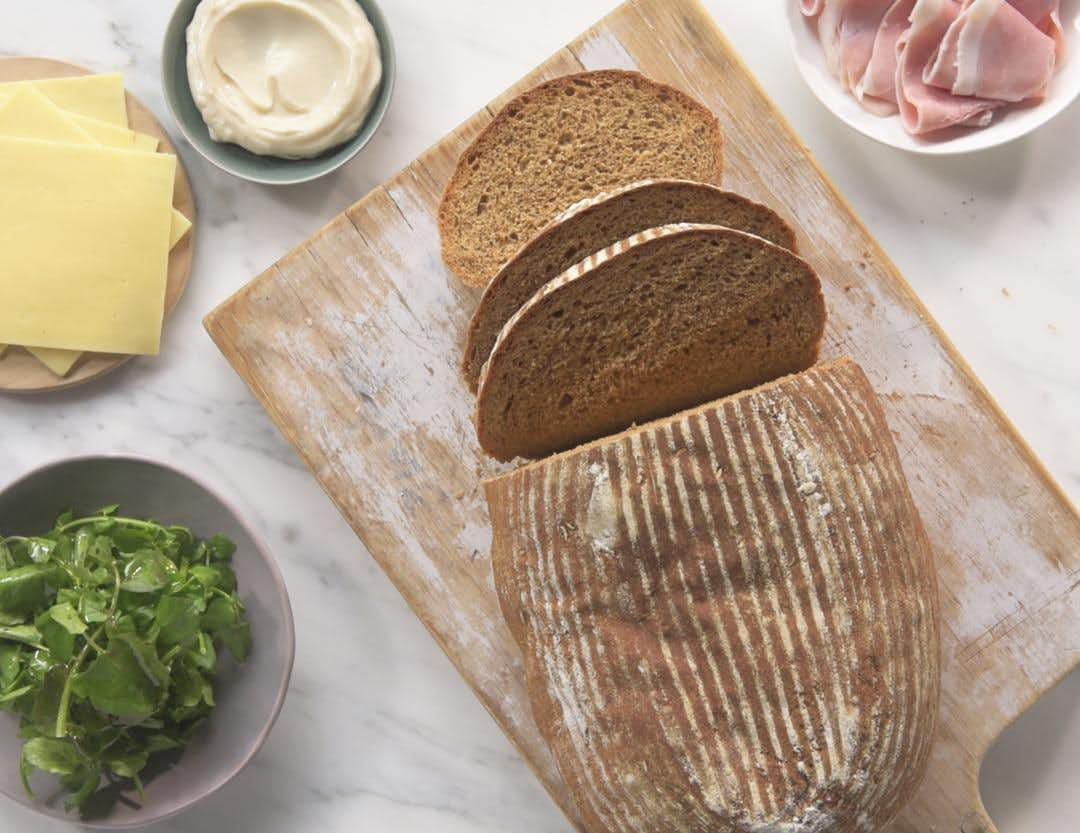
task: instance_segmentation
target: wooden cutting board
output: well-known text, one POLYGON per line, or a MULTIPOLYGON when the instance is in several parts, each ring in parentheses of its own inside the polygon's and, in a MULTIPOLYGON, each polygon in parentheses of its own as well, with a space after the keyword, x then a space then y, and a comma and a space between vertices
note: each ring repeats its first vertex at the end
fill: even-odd
POLYGON ((463 335, 477 296, 450 276, 440 261, 436 219, 437 201, 460 153, 509 97, 544 79, 585 68, 632 67, 698 97, 719 115, 727 135, 727 186, 776 208, 796 225, 801 251, 822 275, 831 314, 824 357, 851 355, 861 363, 882 398, 913 492, 936 550, 943 601, 944 692, 940 732, 928 779, 892 830, 979 833, 994 830, 977 793, 979 762, 996 735, 1080 660, 1080 518, 896 270, 695 0, 630 0, 210 314, 206 327, 374 556, 572 821, 578 817, 529 713, 518 652, 499 614, 488 561, 490 530, 478 479, 497 470, 479 454, 470 418, 474 402, 457 374, 463 335))

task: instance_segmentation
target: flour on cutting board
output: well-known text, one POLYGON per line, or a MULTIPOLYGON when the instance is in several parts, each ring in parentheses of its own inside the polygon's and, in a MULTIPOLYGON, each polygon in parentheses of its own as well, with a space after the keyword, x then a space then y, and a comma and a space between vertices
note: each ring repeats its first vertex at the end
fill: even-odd
MULTIPOLYGON (((327 429, 336 422, 325 405, 317 397, 304 397, 306 430, 317 436, 330 466, 344 468, 343 480, 357 484, 357 497, 416 558, 415 564, 434 588, 444 588, 444 568, 427 553, 427 543, 407 509, 404 491, 387 491, 365 454, 349 442, 348 437, 327 429)), ((366 320, 363 313, 354 315, 339 311, 335 314, 324 315, 320 322, 345 350, 347 367, 366 369, 374 395, 389 386, 398 391, 414 389, 417 384, 438 378, 413 361, 396 363, 391 369, 372 365, 374 351, 358 349, 355 331, 366 320)), ((395 444, 407 444, 410 431, 402 435, 399 426, 416 420, 419 412, 424 425, 435 428, 446 415, 445 404, 437 410, 431 403, 448 401, 446 388, 427 397, 416 397, 411 401, 418 407, 390 398, 387 408, 382 406, 383 397, 378 397, 380 407, 357 415, 367 430, 377 430, 395 444)), ((309 331, 301 329, 277 334, 278 347, 297 361, 307 362, 318 353, 309 331)), ((490 545, 490 528, 485 515, 479 520, 467 521, 457 535, 466 553, 488 552, 490 545)), ((463 612, 456 614, 456 633, 466 642, 485 643, 490 635, 477 627, 475 621, 463 612)), ((411 318, 396 297, 388 295, 383 312, 392 320, 404 325, 411 318)), ((416 461, 405 456, 401 461, 407 468, 415 468, 416 461)), ((399 347, 391 337, 389 351, 399 347)))
MULTIPOLYGON (((432 480, 434 474, 419 467, 424 448, 436 441, 451 450, 459 471, 456 480, 472 485, 476 476, 467 458, 480 456, 470 448, 472 402, 448 356, 456 354, 456 328, 449 315, 461 303, 445 280, 432 280, 432 260, 424 247, 415 245, 416 228, 428 222, 417 215, 406 189, 394 192, 396 233, 379 237, 380 254, 400 263, 402 283, 383 293, 375 305, 360 309, 339 305, 320 307, 310 319, 310 327, 276 333, 277 348, 298 362, 308 364, 311 375, 346 379, 352 389, 339 392, 342 398, 353 401, 351 420, 356 430, 382 445, 396 460, 402 486, 396 490, 386 488, 385 471, 371 465, 369 456, 351 434, 332 429, 341 418, 328 408, 317 387, 302 398, 305 431, 318 438, 317 444, 339 480, 353 484, 354 500, 408 551, 431 593, 453 594, 461 576, 437 558, 443 549, 426 532, 428 520, 417 517, 435 489, 446 500, 459 501, 461 519, 453 536, 454 550, 477 565, 473 578, 485 588, 493 617, 498 615, 487 557, 490 550, 490 527, 480 493, 476 488, 462 488, 456 496, 448 483, 432 480), (326 368, 318 359, 329 345, 336 365, 326 368)), ((439 627, 462 647, 489 654, 499 653, 494 635, 471 608, 454 607, 439 627)), ((334 255, 341 270, 359 282, 369 277, 363 256, 327 235, 309 244, 309 256, 321 267, 334 255)), ((494 684, 505 688, 507 674, 515 674, 513 666, 493 662, 486 666, 494 684)), ((530 721, 526 702, 513 699, 512 722, 525 727, 530 721)))
POLYGON ((600 67, 605 68, 618 68, 630 70, 637 70, 638 66, 623 44, 611 33, 604 31, 594 31, 583 37, 579 43, 573 47, 572 52, 586 68, 600 67))

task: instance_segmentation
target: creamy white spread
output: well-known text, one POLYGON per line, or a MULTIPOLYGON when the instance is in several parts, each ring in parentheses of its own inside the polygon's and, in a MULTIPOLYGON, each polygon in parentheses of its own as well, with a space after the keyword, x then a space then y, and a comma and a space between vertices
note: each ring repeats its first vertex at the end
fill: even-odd
POLYGON ((293 158, 313 157, 356 136, 373 103, 383 73, 379 44, 373 28, 356 0, 202 0, 187 30, 189 83, 192 95, 215 141, 235 143, 256 154, 293 158))

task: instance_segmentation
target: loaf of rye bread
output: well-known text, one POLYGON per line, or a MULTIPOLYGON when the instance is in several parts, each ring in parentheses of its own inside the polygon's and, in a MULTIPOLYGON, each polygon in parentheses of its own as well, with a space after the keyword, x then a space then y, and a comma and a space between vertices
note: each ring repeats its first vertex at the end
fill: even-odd
POLYGON ((476 429, 481 448, 499 460, 540 457, 675 412, 810 366, 816 360, 826 317, 819 279, 811 267, 795 254, 754 235, 716 226, 679 224, 649 230, 593 255, 547 284, 517 311, 503 328, 482 371, 477 404, 476 429))
POLYGON ((858 365, 843 359, 530 465, 485 483, 493 529, 492 555, 498 600, 524 657, 533 712, 590 833, 866 833, 881 830, 913 794, 926 768, 939 700, 938 604, 932 557, 880 406, 858 365))
POLYGON ((702 104, 674 88, 655 82, 636 72, 612 69, 568 75, 543 83, 510 101, 464 152, 446 188, 439 209, 438 222, 443 259, 447 266, 467 284, 484 287, 505 261, 555 217, 576 202, 643 179, 670 178, 719 183, 723 164, 723 136, 717 118, 702 104))
POLYGON ((791 227, 772 209, 710 184, 678 180, 646 180, 582 201, 558 216, 503 265, 488 284, 469 325, 464 354, 463 373, 471 390, 476 391, 481 370, 503 326, 528 299, 548 282, 589 255, 650 228, 683 222, 719 225, 749 232, 794 252, 796 238, 791 227))

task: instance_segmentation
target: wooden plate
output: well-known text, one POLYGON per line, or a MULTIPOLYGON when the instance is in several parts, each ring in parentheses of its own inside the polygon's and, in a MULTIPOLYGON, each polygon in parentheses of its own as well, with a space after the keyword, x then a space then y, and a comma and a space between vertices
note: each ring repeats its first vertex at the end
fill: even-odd
MULTIPOLYGON (((186 171, 165 130, 150 110, 128 92, 126 98, 130 128, 160 139, 159 151, 177 155, 176 179, 173 205, 192 222, 192 228, 170 253, 164 312, 167 317, 182 296, 192 270, 196 216, 194 197, 186 171)), ((0 392, 35 393, 68 388, 100 377, 134 357, 128 355, 86 353, 63 379, 56 376, 28 352, 13 345, 0 359, 0 392)), ((76 65, 45 58, 14 57, 0 59, 0 82, 38 79, 92 74, 90 70, 76 65)))

